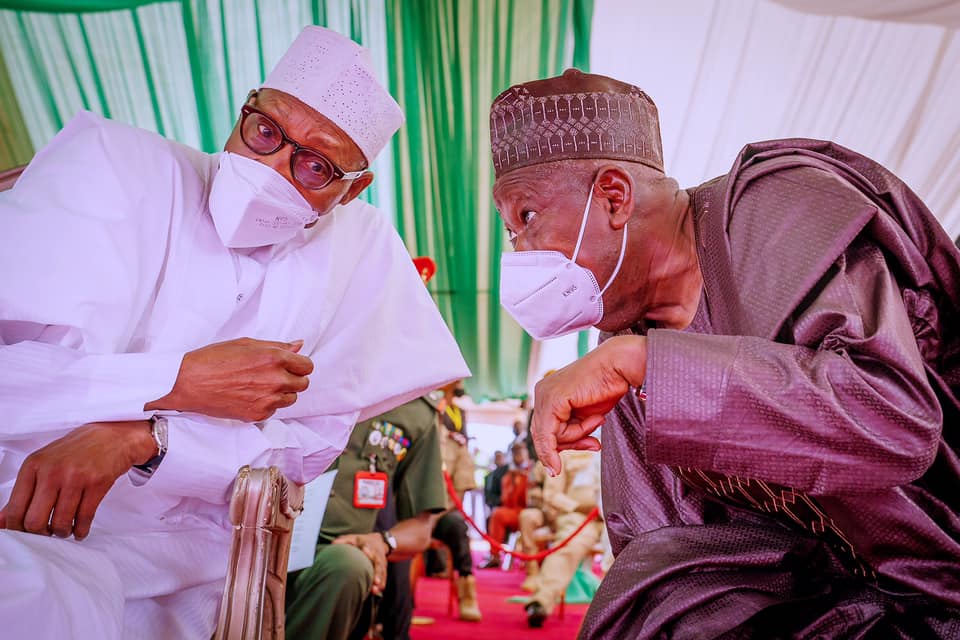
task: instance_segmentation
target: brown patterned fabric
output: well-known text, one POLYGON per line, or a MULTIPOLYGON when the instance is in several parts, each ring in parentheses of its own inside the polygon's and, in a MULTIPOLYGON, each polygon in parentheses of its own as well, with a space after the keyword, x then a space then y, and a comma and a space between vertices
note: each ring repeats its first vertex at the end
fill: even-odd
POLYGON ((512 170, 536 164, 569 159, 608 159, 635 162, 663 171, 662 147, 656 106, 646 94, 635 86, 600 75, 585 74, 575 69, 569 69, 560 76, 516 85, 499 95, 492 104, 490 118, 491 144, 496 177, 512 170))
POLYGON ((679 638, 960 638, 960 401, 960 253, 916 195, 882 166, 830 142, 795 139, 748 144, 728 175, 691 190, 698 255, 705 287, 696 317, 686 331, 638 327, 647 337, 646 402, 629 393, 605 419, 602 455, 604 516, 615 559, 582 624, 580 638, 640 639, 679 638), (878 579, 865 579, 851 559, 868 563, 878 579))
POLYGON ((686 484, 721 500, 768 514, 791 526, 822 538, 837 552, 840 559, 855 575, 874 580, 877 574, 856 552, 853 546, 834 521, 826 513, 813 497, 797 490, 756 479, 745 478, 685 467, 675 467, 674 471, 686 484))

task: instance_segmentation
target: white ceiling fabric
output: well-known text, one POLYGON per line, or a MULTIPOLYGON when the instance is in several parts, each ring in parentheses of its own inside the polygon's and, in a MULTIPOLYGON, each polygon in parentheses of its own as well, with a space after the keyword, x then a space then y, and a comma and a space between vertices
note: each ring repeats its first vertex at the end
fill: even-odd
MULTIPOLYGON (((636 84, 659 105, 666 171, 689 187, 727 171, 744 143, 772 138, 805 137, 833 140, 877 160, 898 175, 920 195, 953 238, 960 234, 960 40, 955 30, 940 26, 803 14, 766 0, 671 0, 596 0, 592 35, 591 70, 636 84)), ((885 16, 896 7, 901 19, 937 15, 945 21, 959 9, 927 0, 911 3, 844 0, 779 0, 791 6, 823 7, 834 5, 885 16), (905 4, 915 5, 917 11, 911 15, 905 4)))
POLYGON ((960 2, 952 0, 779 0, 771 0, 781 5, 806 13, 840 16, 851 16, 885 21, 923 23, 938 25, 957 29, 960 25, 960 2))

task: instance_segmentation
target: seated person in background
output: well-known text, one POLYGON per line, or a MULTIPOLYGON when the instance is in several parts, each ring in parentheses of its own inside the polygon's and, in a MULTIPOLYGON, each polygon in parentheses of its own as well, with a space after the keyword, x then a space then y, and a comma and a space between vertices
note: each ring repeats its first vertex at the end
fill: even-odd
POLYGON ((494 468, 486 475, 484 483, 484 497, 485 505, 491 510, 497 507, 501 504, 501 482, 504 475, 509 469, 504 451, 496 451, 494 454, 494 468))
POLYGON ((514 436, 507 448, 508 452, 511 446, 516 443, 525 443, 528 435, 527 426, 523 420, 515 420, 512 426, 512 429, 514 436))
MULTIPOLYGON (((465 413, 455 404, 455 398, 464 396, 463 383, 459 381, 443 387, 444 396, 440 430, 444 467, 452 479, 454 489, 462 503, 465 492, 476 487, 474 476, 475 464, 468 451, 465 413)), ((446 545, 451 551, 454 567, 458 574, 459 615, 462 620, 479 621, 481 616, 476 595, 476 587, 467 524, 463 516, 447 494, 447 512, 437 520, 432 536, 446 545)), ((428 559, 426 572, 434 574, 444 571, 431 568, 428 559)), ((443 488, 446 496, 446 486, 444 482, 443 488)))
POLYGON ((429 546, 434 514, 444 510, 445 501, 441 483, 442 463, 437 423, 439 392, 412 401, 380 416, 356 425, 344 451, 334 463, 337 473, 323 519, 314 565, 289 575, 287 589, 286 636, 297 640, 362 638, 370 627, 373 599, 369 596, 381 594, 385 586, 387 562, 405 559, 423 551, 429 546), (398 523, 386 531, 373 531, 378 512, 386 502, 387 484, 395 499, 398 523), (357 489, 362 486, 371 487, 381 492, 383 504, 357 503, 357 489), (381 478, 369 478, 371 472, 381 474, 381 478))
MULTIPOLYGON (((546 520, 543 514, 544 507, 544 488, 547 475, 545 468, 540 462, 534 462, 528 474, 526 500, 526 506, 520 513, 519 518, 520 543, 522 552, 529 555, 535 554, 543 549, 543 530, 546 520)), ((526 591, 532 592, 536 590, 536 577, 539 572, 539 561, 533 560, 526 560, 524 564, 526 576, 521 588, 526 591)), ((551 530, 550 537, 554 535, 551 530)))
POLYGON ((147 132, 84 112, 71 121, 33 161, 11 191, 0 194, 0 501, 0 629, 11 638, 211 638, 224 585, 231 539, 227 501, 239 467, 277 465, 293 483, 311 481, 338 456, 354 424, 468 373, 452 338, 410 264, 406 250, 387 217, 356 198, 373 180, 369 165, 403 121, 399 107, 373 76, 368 53, 354 42, 325 28, 306 27, 259 89, 249 95, 222 155, 201 153, 147 132), (428 363, 410 375, 405 372, 410 362, 428 363), (323 379, 307 388, 314 366, 323 379))
MULTIPOLYGON (((502 479, 501 500, 501 505, 494 510, 490 519, 489 535, 498 542, 505 542, 508 534, 519 529, 519 514, 526 506, 526 500, 528 476, 530 469, 530 463, 525 443, 516 443, 511 447, 512 463, 509 470, 502 479)), ((501 562, 500 552, 492 548, 490 557, 483 568, 490 568, 499 567, 501 562)))
MULTIPOLYGON (((524 509, 519 516, 521 535, 525 554, 538 552, 535 530, 546 525, 553 531, 552 542, 561 542, 571 535, 583 522, 598 503, 600 487, 599 474, 599 453, 591 451, 563 451, 561 455, 562 469, 558 476, 546 478, 543 487, 543 509, 524 509)), ((538 572, 528 570, 528 577, 524 584, 524 590, 534 591, 525 609, 529 626, 540 627, 566 590, 579 565, 590 556, 592 548, 599 543, 603 525, 596 521, 589 524, 565 546, 544 558, 538 572)))

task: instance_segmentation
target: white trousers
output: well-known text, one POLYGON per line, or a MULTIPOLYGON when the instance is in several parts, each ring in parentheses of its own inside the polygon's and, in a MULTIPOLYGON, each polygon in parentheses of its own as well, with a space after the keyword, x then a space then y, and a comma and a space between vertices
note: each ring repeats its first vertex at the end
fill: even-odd
MULTIPOLYGON (((212 636, 223 580, 181 586, 176 592, 152 597, 136 597, 141 589, 131 589, 129 574, 123 581, 120 574, 130 572, 122 558, 129 553, 122 540, 112 541, 101 538, 101 544, 88 544, 93 538, 81 542, 12 531, 0 531, 0 637, 11 640, 87 640, 91 638, 114 640, 131 638, 208 640, 212 636)), ((213 551, 201 539, 191 551, 213 551)), ((149 571, 143 571, 144 582, 156 584, 149 571)), ((182 562, 192 553, 178 554, 182 562)), ((225 559, 216 558, 226 569, 225 559)))
POLYGON ((114 565, 105 554, 72 541, 19 532, 0 531, 0 622, 3 626, 2 636, 14 640, 33 638, 103 638, 109 640, 122 638, 124 600, 120 578, 114 565))

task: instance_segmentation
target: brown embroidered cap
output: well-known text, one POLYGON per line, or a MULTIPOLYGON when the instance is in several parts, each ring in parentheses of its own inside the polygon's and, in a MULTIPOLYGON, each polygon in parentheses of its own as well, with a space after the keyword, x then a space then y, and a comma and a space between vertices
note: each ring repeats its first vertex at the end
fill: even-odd
POLYGON ((516 85, 501 93, 492 103, 490 117, 491 146, 496 177, 525 166, 568 159, 598 158, 639 162, 663 172, 662 149, 656 105, 644 92, 632 85, 601 75, 583 73, 576 69, 568 69, 560 76, 516 85))

